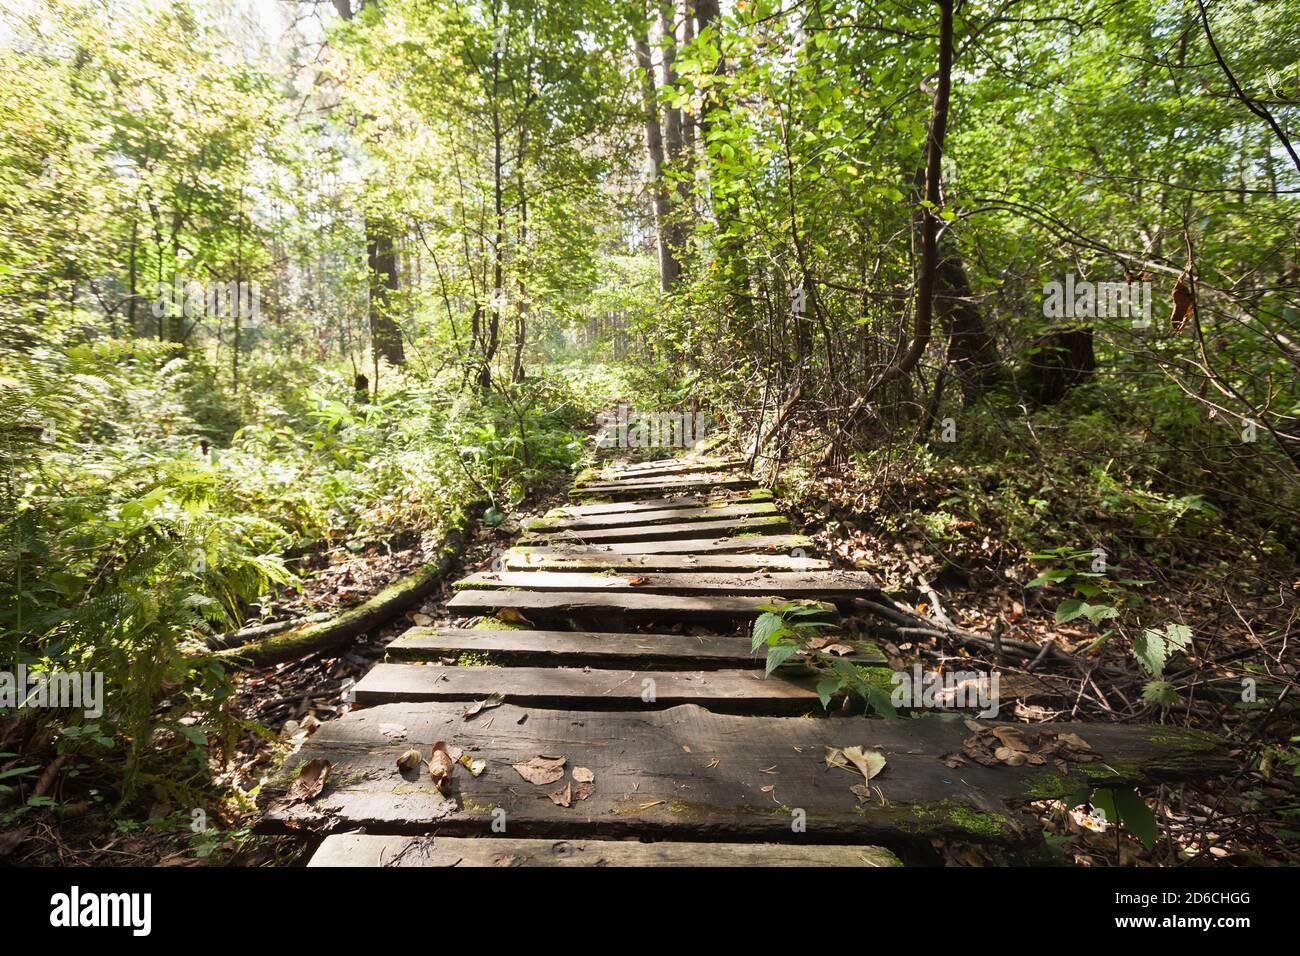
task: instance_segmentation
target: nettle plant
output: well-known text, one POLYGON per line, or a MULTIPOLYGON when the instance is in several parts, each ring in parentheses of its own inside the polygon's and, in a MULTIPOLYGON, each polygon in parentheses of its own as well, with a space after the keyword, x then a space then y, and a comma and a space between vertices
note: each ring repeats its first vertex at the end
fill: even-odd
MULTIPOLYGON (((1083 617, 1095 625, 1113 619, 1115 626, 1104 631, 1089 646, 1088 650, 1096 649, 1118 634, 1126 637, 1125 614, 1146 603, 1135 591, 1154 582, 1124 577, 1110 578, 1103 551, 1062 547, 1051 551, 1030 555, 1029 560, 1055 562, 1064 566, 1048 569, 1027 584, 1026 588, 1056 586, 1071 592, 1072 596, 1060 602, 1055 611, 1055 622, 1060 625, 1083 617)), ((1144 627, 1129 639, 1134 657, 1150 678, 1143 690, 1143 697, 1148 703, 1166 708, 1175 705, 1178 699, 1174 683, 1164 679, 1164 668, 1170 656, 1191 646, 1192 632, 1186 625, 1169 622, 1159 629, 1144 627)))
POLYGON ((825 607, 814 601, 794 601, 771 605, 758 605, 762 612, 752 626, 752 652, 757 653, 762 647, 766 653, 765 678, 782 666, 812 669, 820 675, 816 688, 822 707, 828 711, 833 697, 841 693, 860 699, 869 708, 882 716, 897 717, 888 690, 871 682, 852 661, 823 652, 823 648, 834 643, 823 632, 837 626, 822 619, 825 607))

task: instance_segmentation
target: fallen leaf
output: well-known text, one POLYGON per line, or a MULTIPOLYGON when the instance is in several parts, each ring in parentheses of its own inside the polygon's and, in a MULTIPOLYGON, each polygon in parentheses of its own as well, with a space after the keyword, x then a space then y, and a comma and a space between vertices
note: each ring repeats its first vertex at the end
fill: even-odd
POLYGON ((594 773, 588 768, 575 766, 572 770, 572 777, 575 783, 590 783, 594 782, 594 773))
POLYGON ((883 755, 877 750, 869 750, 856 746, 842 749, 844 756, 863 774, 865 782, 869 782, 885 768, 887 762, 883 755))
POLYGON ((572 785, 567 782, 563 789, 547 794, 552 802, 559 806, 566 808, 570 807, 572 802, 572 785))
POLYGON ((500 693, 493 693, 483 701, 479 701, 473 704, 463 712, 463 719, 470 719, 482 711, 494 708, 500 706, 504 700, 504 696, 500 693))
POLYGON ((429 760, 429 768, 430 774, 439 792, 445 794, 455 767, 455 763, 447 750, 445 741, 440 741, 435 744, 429 760))
POLYGON ((574 797, 578 800, 585 800, 595 791, 594 783, 589 782, 587 783, 580 783, 578 787, 574 790, 574 797))
POLYGON ((640 586, 645 584, 648 582, 648 578, 641 576, 629 578, 626 583, 630 586, 640 586))
POLYGON ((305 802, 313 799, 321 793, 327 780, 332 765, 327 759, 317 757, 307 762, 303 765, 299 774, 292 784, 288 792, 289 803, 305 802))
POLYGON ((517 609, 511 608, 503 608, 498 610, 496 616, 499 620, 511 623, 532 624, 517 609))
POLYGON ((562 756, 556 757, 540 755, 525 762, 517 763, 512 766, 521 777, 530 783, 541 785, 553 783, 564 775, 564 768, 567 758, 562 756))
POLYGON ((407 727, 394 723, 381 723, 379 726, 381 733, 385 736, 395 740, 404 739, 408 733, 407 727))
POLYGON ((479 758, 472 758, 467 754, 462 754, 457 761, 467 768, 474 777, 480 776, 483 772, 486 766, 486 760, 479 758))
POLYGON ((845 656, 854 652, 854 647, 840 643, 836 643, 823 648, 824 652, 834 654, 838 656, 845 656))

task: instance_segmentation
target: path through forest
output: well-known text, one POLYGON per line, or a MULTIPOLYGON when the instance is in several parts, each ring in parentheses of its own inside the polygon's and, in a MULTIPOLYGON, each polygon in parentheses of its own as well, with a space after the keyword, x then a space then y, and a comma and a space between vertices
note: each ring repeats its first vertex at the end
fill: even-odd
MULTIPOLYGON (((816 667, 782 668, 766 678, 749 640, 749 623, 765 609, 798 599, 830 625, 846 625, 857 600, 878 594, 872 577, 807 555, 811 541, 790 531, 769 492, 757 487, 738 459, 694 457, 607 467, 584 476, 570 493, 572 503, 533 523, 493 570, 462 578, 447 611, 473 627, 410 628, 354 689, 359 709, 324 726, 287 768, 265 826, 327 835, 313 859, 313 865, 805 864, 878 866, 925 860, 934 840, 991 843, 1024 852, 1039 842, 1041 830, 1025 804, 1098 784, 1132 786, 1210 773, 1223 765, 1214 741, 1173 728, 1067 723, 1033 725, 977 722, 958 714, 894 720, 838 714, 821 720, 816 667)), ((816 653, 842 655, 872 679, 889 684, 883 656, 854 620, 816 653)))

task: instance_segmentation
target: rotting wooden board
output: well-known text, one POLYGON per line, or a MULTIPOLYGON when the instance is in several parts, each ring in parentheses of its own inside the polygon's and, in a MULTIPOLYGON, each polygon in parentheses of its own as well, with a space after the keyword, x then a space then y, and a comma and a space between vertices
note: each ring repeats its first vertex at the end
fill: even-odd
POLYGON ((631 477, 606 481, 599 480, 575 484, 575 489, 595 493, 602 493, 606 490, 636 490, 648 487, 662 486, 668 488, 678 487, 688 490, 713 487, 745 487, 735 482, 752 481, 751 486, 757 486, 748 476, 730 472, 716 472, 692 474, 678 477, 670 476, 659 476, 631 477))
MULTIPOLYGON (((640 620, 714 620, 752 617, 761 613, 760 606, 780 602, 783 598, 772 596, 694 596, 647 594, 628 592, 603 593, 465 590, 457 593, 445 606, 454 618, 489 614, 508 608, 530 618, 598 618, 611 615, 640 620)), ((833 605, 822 603, 825 619, 834 620, 838 616, 833 605)))
POLYGON ((508 554, 566 554, 587 557, 603 554, 693 554, 702 557, 709 554, 746 552, 755 553, 776 553, 809 550, 815 545, 808 536, 794 534, 778 535, 762 535, 748 534, 707 539, 694 539, 667 541, 604 543, 600 544, 560 543, 544 546, 519 545, 509 550, 508 554))
POLYGON ((742 534, 752 532, 774 534, 788 532, 790 525, 786 515, 769 514, 725 520, 699 520, 668 524, 630 526, 591 530, 582 529, 542 530, 523 534, 519 540, 523 543, 560 542, 587 543, 651 541, 708 538, 729 534, 742 534))
POLYGON ((720 503, 716 505, 693 508, 677 508, 573 517, 533 519, 524 523, 524 531, 535 533, 572 531, 580 534, 584 531, 634 526, 683 523, 695 521, 715 521, 778 515, 775 504, 770 501, 740 504, 720 503))
POLYGON ((1018 844, 1036 840, 1041 829, 1011 809, 1017 802, 1061 796, 1090 782, 1114 786, 1200 778, 1229 770, 1232 764, 1216 741, 1177 728, 1118 724, 1015 724, 1033 746, 1041 733, 1077 732, 1101 755, 1095 763, 1069 763, 1064 772, 1048 766, 945 766, 945 754, 960 753, 969 731, 962 721, 929 716, 910 720, 773 718, 722 715, 691 704, 660 711, 623 712, 555 711, 504 704, 466 721, 461 703, 383 704, 326 722, 263 790, 269 798, 284 793, 302 763, 320 757, 332 764, 326 788, 315 800, 289 807, 278 801, 266 818, 266 828, 365 827, 369 832, 489 835, 496 808, 507 811, 511 837, 652 837, 656 839, 883 845, 895 850, 941 838, 1018 844), (439 794, 426 770, 400 772, 395 761, 409 747, 427 755, 437 740, 487 762, 478 778, 457 766, 447 798, 439 794), (827 747, 863 746, 881 752, 888 764, 872 782, 880 793, 862 801, 849 789, 861 776, 825 765, 827 747), (565 757, 565 777, 545 786, 527 783, 511 766, 541 755, 565 757), (575 767, 588 768, 594 776, 594 791, 565 808, 546 796, 563 790, 575 767), (804 832, 791 827, 793 809, 803 810, 804 832))
POLYGON ((505 570, 534 572, 543 570, 673 572, 685 571, 726 573, 764 570, 809 572, 831 569, 831 564, 825 560, 777 554, 617 554, 600 550, 584 557, 582 550, 537 548, 521 553, 507 553, 503 559, 505 570))
POLYGON ((715 494, 697 493, 631 499, 590 504, 571 504, 551 509, 544 517, 551 518, 562 518, 609 514, 619 514, 629 512, 704 507, 717 504, 739 504, 771 502, 775 499, 770 489, 756 488, 748 491, 722 491, 715 494))
POLYGON ((648 710, 695 702, 717 712, 771 715, 805 714, 821 708, 812 677, 791 678, 777 675, 765 678, 760 671, 751 669, 677 671, 614 670, 583 667, 452 667, 403 663, 379 663, 352 688, 358 705, 419 701, 481 701, 496 693, 515 705, 534 708, 597 710, 648 710))
POLYGON ((894 854, 880 847, 843 845, 834 846, 726 843, 643 842, 634 840, 548 840, 499 837, 398 836, 351 833, 327 836, 306 866, 311 867, 773 867, 800 866, 831 867, 896 867, 902 864, 894 854))
POLYGON ((638 593, 743 595, 756 596, 778 594, 788 598, 825 598, 864 597, 874 599, 880 595, 877 581, 866 572, 835 570, 811 573, 789 572, 726 574, 697 572, 616 574, 551 571, 498 572, 492 571, 475 573, 456 582, 454 586, 456 590, 487 589, 559 590, 575 592, 634 591, 638 593))
POLYGON ((661 477, 699 473, 716 473, 731 472, 746 464, 743 459, 718 459, 693 462, 681 462, 649 463, 644 467, 607 467, 594 470, 594 481, 609 481, 645 477, 661 477))
POLYGON ((585 499, 590 498, 614 500, 621 498, 647 498, 671 494, 675 492, 715 492, 757 488, 757 482, 747 478, 702 478, 698 479, 647 479, 645 484, 637 482, 609 483, 573 487, 569 492, 569 498, 585 499))
MULTIPOLYGON (((388 645, 387 652, 390 659, 408 661, 431 661, 467 653, 486 656, 493 664, 540 666, 576 666, 667 669, 762 668, 763 656, 752 653, 749 637, 736 635, 656 633, 581 632, 537 630, 499 630, 414 627, 388 645)), ((858 650, 845 658, 861 665, 883 665, 886 659, 877 646, 867 641, 845 641, 858 650)))

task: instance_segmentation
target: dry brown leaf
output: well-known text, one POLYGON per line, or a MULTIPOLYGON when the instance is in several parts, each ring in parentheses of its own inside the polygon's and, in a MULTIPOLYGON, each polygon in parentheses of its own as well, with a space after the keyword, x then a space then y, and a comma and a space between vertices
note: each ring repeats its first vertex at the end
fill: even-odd
POLYGON ((571 783, 566 783, 562 789, 548 794, 552 802, 559 806, 566 808, 570 807, 572 803, 572 787, 571 783))
POLYGON ((380 732, 385 736, 391 739, 396 740, 404 739, 407 735, 408 731, 406 727, 400 724, 394 723, 381 723, 379 726, 380 732))
POLYGON ((581 784, 594 782, 594 774, 589 768, 575 766, 572 770, 572 775, 573 781, 581 784))
POLYGON ((332 765, 327 759, 318 757, 308 761, 302 767, 297 777, 293 782, 288 792, 288 799, 290 803, 310 801, 321 793, 328 778, 332 765))
POLYGON ((470 719, 482 711, 494 708, 500 706, 504 700, 504 696, 500 693, 494 693, 484 700, 476 702, 464 711, 463 715, 463 719, 470 719))
POLYGON ((446 742, 440 741, 435 744, 429 760, 429 768, 430 774, 439 792, 445 794, 455 768, 455 762, 448 752, 446 742))
POLYGON ((564 767, 568 759, 563 756, 552 756, 540 755, 525 762, 514 764, 513 767, 522 778, 531 783, 541 785, 553 783, 564 775, 564 767))

